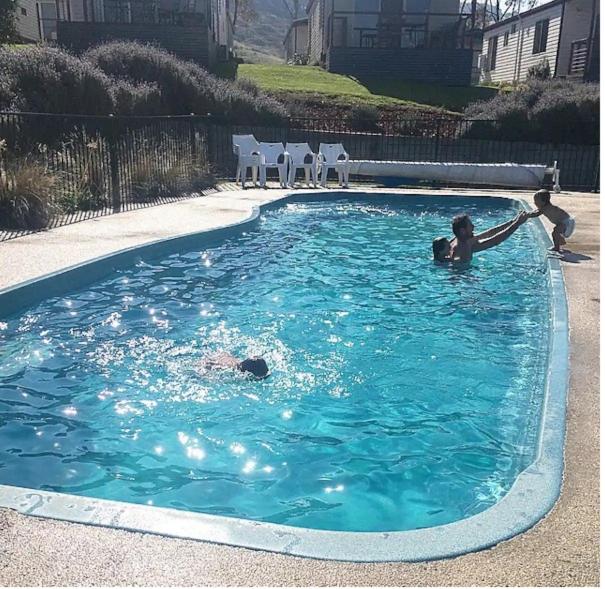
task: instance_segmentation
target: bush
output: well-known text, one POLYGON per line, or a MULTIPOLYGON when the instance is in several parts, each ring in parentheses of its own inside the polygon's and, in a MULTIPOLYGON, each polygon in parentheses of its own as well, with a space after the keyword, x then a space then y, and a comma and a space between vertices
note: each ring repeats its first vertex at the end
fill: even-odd
POLYGON ((4 168, 0 172, 0 219, 3 227, 13 229, 41 229, 48 226, 55 208, 53 202, 53 194, 58 183, 58 177, 44 165, 31 157, 25 157, 5 160, 4 168))
POLYGON ((163 111, 161 91, 157 84, 144 82, 145 83, 134 84, 125 80, 119 79, 113 81, 112 90, 112 96, 114 103, 114 112, 118 114, 129 115, 145 115, 150 116, 162 114, 163 111))
POLYGON ((368 105, 359 105, 352 108, 349 115, 349 122, 352 129, 359 131, 376 131, 379 127, 380 114, 376 107, 368 105))
POLYGON ((68 171, 62 175, 62 180, 57 200, 57 206, 63 213, 72 213, 78 210, 99 210, 110 205, 109 185, 108 181, 110 174, 107 158, 102 155, 107 149, 102 138, 98 136, 90 136, 82 129, 69 137, 62 149, 49 159, 59 163, 68 171))
MULTIPOLYGON (((128 92, 124 89, 124 94, 135 91, 141 94, 141 99, 134 102, 140 106, 147 104, 154 110, 153 114, 204 114, 208 113, 227 116, 235 123, 255 124, 273 122, 286 116, 283 106, 257 89, 253 92, 244 84, 217 78, 196 64, 184 61, 157 47, 133 42, 112 42, 92 48, 84 55, 84 59, 107 75, 123 84, 130 84, 128 92)), ((120 108, 132 108, 124 97, 119 102, 120 108)))
POLYGON ((550 66, 548 60, 544 59, 537 64, 536 64, 528 68, 527 79, 546 80, 551 78, 551 73, 550 66))
POLYGON ((309 60, 309 56, 305 54, 294 53, 288 61, 287 60, 288 65, 308 65, 309 60))
POLYGON ((473 103, 465 111, 465 116, 470 119, 494 122, 492 123, 476 123, 471 126, 466 136, 478 138, 501 140, 519 140, 550 143, 599 144, 599 86, 595 84, 586 84, 563 80, 552 79, 550 80, 532 80, 512 91, 500 92, 490 101, 473 103))
POLYGON ((0 76, 4 81, 3 88, 0 92, 0 109, 36 112, 84 114, 109 114, 113 107, 111 88, 111 80, 102 72, 89 63, 81 60, 66 52, 55 48, 44 46, 32 46, 19 51, 0 47, 0 76))

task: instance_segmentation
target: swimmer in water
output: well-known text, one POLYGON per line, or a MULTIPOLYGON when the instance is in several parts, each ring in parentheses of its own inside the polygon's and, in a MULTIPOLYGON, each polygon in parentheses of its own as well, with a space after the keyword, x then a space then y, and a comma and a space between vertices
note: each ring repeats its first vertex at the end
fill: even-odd
POLYGON ((474 234, 474 225, 468 215, 463 214, 455 216, 452 222, 452 230, 454 234, 454 239, 450 241, 451 250, 450 257, 451 261, 458 262, 471 262, 474 253, 491 248, 500 244, 516 231, 521 225, 527 221, 529 213, 522 211, 513 219, 507 222, 489 229, 477 235, 474 234))
POLYGON ((444 262, 451 261, 451 244, 449 239, 445 237, 441 237, 433 240, 432 248, 433 250, 434 261, 439 262, 444 262))
POLYGON ((230 369, 237 370, 248 376, 252 376, 258 379, 266 378, 269 374, 268 366, 265 360, 260 356, 256 356, 240 360, 234 356, 226 352, 222 352, 203 361, 203 367, 206 369, 230 369))

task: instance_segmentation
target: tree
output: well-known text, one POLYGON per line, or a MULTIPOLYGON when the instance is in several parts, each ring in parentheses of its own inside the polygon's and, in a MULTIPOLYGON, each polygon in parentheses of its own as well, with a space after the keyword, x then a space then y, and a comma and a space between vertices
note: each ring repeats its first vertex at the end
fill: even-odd
POLYGON ((0 0, 0 43, 7 43, 13 41, 16 37, 16 0, 0 0))
POLYGON ((257 14, 255 8, 254 0, 232 0, 233 10, 229 12, 231 13, 231 21, 233 29, 235 30, 237 23, 241 21, 244 22, 249 22, 257 18, 257 14))
POLYGON ((281 0, 289 13, 291 17, 292 21, 298 19, 299 12, 300 8, 300 0, 281 0))
POLYGON ((484 8, 485 19, 487 24, 500 21, 513 16, 522 12, 533 8, 540 4, 544 3, 544 0, 486 0, 484 8))

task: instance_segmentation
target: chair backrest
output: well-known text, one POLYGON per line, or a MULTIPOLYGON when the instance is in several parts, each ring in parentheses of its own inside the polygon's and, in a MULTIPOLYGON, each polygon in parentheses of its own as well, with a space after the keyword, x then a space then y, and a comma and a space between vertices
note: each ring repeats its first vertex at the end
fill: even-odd
POLYGON ((253 135, 233 135, 232 138, 233 152, 239 155, 250 155, 253 153, 259 153, 260 145, 253 135))
POLYGON ((285 152, 283 143, 278 143, 260 142, 260 152, 264 159, 265 164, 281 164, 285 162, 285 152))
POLYGON ((319 149, 319 153, 328 164, 336 164, 339 160, 346 159, 347 155, 348 155, 341 143, 329 144, 321 143, 319 149))
POLYGON ((312 161, 305 161, 310 159, 314 154, 310 147, 307 143, 286 143, 286 150, 290 156, 294 165, 308 163, 312 163, 312 161))

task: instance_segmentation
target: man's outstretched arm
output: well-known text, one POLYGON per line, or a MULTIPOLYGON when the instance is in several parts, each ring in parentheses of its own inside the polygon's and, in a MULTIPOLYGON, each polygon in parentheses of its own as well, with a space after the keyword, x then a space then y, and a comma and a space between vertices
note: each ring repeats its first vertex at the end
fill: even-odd
POLYGON ((527 219, 527 213, 522 212, 503 230, 492 236, 486 239, 478 239, 473 246, 473 252, 479 252, 496 246, 503 242, 519 228, 527 219))
POLYGON ((512 224, 516 222, 518 215, 516 217, 497 226, 495 226, 475 236, 477 240, 486 239, 495 235, 509 228, 512 224))

